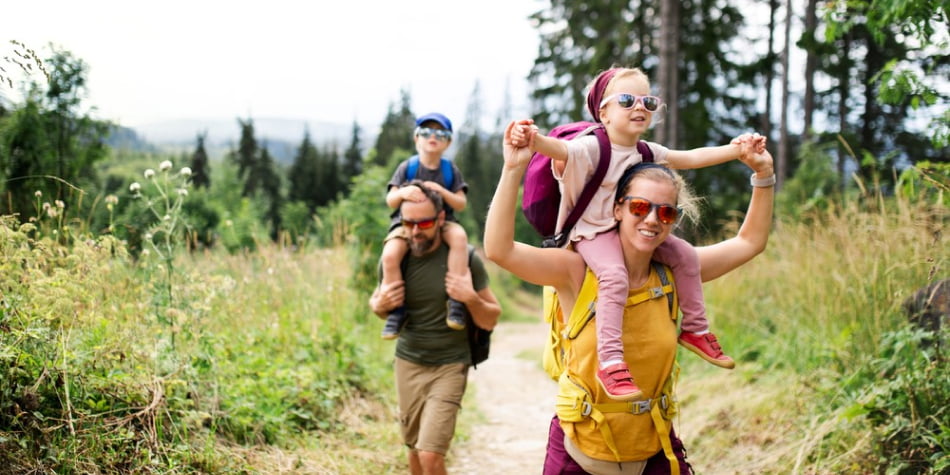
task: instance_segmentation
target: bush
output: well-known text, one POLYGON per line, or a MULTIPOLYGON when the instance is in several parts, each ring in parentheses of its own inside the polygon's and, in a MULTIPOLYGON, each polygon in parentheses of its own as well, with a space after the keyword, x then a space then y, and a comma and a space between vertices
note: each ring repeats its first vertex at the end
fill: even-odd
MULTIPOLYGON (((885 335, 881 343, 880 352, 867 368, 853 381, 863 388, 858 400, 846 413, 851 417, 862 416, 867 418, 874 429, 875 446, 881 467, 888 467, 888 473, 910 474, 923 473, 947 473, 950 467, 950 369, 946 348, 934 343, 942 338, 933 333, 908 327, 885 335)), ((943 342, 949 342, 950 330, 943 328, 943 342)))

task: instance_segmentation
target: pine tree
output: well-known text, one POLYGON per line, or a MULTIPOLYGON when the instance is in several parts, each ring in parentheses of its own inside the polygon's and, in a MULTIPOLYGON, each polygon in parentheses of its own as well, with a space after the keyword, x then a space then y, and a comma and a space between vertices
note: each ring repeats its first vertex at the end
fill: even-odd
POLYGON ((256 166, 256 162, 259 156, 259 151, 252 119, 243 120, 238 118, 241 134, 238 149, 230 154, 232 162, 236 164, 238 168, 238 177, 245 182, 243 196, 248 196, 253 195, 256 190, 256 184, 249 185, 247 184, 257 182, 249 176, 256 166))
POLYGON ((344 181, 344 193, 348 194, 350 188, 352 184, 352 180, 362 172, 361 137, 361 130, 357 122, 354 119, 350 144, 343 156, 343 168, 342 172, 344 181))
POLYGON ((196 141, 196 147, 194 153, 192 154, 190 167, 192 171, 191 181, 196 189, 205 188, 210 188, 210 166, 208 156, 205 147, 205 142, 207 135, 207 131, 197 134, 196 141))
POLYGON ((415 125, 415 118, 410 107, 411 98, 408 91, 401 90, 401 108, 395 112, 391 103, 380 130, 375 147, 376 153, 373 164, 381 166, 388 166, 392 157, 397 150, 408 151, 414 150, 413 132, 415 125))
POLYGON ((289 189, 288 194, 288 200, 292 202, 297 201, 305 203, 310 213, 313 213, 318 205, 317 195, 319 191, 318 174, 318 156, 317 151, 311 140, 309 130, 306 130, 304 137, 298 149, 294 160, 288 172, 289 189))
POLYGON ((274 162, 266 146, 262 146, 260 150, 259 156, 256 162, 255 170, 251 173, 256 179, 259 185, 258 188, 266 204, 266 211, 263 217, 270 225, 270 235, 273 240, 278 239, 281 222, 280 209, 283 200, 280 193, 281 189, 281 181, 274 162))

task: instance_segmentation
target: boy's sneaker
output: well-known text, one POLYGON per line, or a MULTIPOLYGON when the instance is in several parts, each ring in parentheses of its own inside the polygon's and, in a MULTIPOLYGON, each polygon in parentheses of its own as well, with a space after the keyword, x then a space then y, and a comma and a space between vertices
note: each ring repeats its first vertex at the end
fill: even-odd
POLYGON ((396 339, 408 320, 408 318, 404 307, 398 307, 389 313, 384 326, 381 336, 384 339, 389 340, 396 339))
POLYGON ((461 330, 465 329, 466 323, 466 316, 467 310, 464 304, 453 299, 448 299, 447 306, 447 312, 446 323, 452 330, 461 330))
POLYGON ((692 351, 711 364, 727 369, 732 369, 736 366, 734 360, 724 354, 714 334, 710 332, 700 335, 692 332, 682 331, 678 339, 679 344, 692 351))
POLYGON ((620 362, 609 366, 603 369, 597 371, 597 380, 610 398, 617 400, 626 401, 642 398, 643 393, 634 382, 629 370, 628 365, 624 362, 620 362))

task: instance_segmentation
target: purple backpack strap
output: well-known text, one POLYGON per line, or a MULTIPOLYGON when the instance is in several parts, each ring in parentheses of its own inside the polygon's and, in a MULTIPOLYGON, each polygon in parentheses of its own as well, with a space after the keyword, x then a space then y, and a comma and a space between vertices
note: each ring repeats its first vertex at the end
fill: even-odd
POLYGON ((574 207, 568 215, 560 233, 555 236, 550 240, 546 240, 542 245, 544 247, 561 247, 566 243, 567 237, 574 226, 583 214, 603 180, 606 174, 610 162, 611 148, 609 139, 604 128, 600 126, 593 129, 592 132, 597 138, 599 146, 600 156, 597 167, 594 172, 590 180, 585 185, 574 207))
POLYGON ((646 142, 642 140, 637 142, 637 151, 641 154, 643 162, 654 162, 654 158, 652 150, 646 142))

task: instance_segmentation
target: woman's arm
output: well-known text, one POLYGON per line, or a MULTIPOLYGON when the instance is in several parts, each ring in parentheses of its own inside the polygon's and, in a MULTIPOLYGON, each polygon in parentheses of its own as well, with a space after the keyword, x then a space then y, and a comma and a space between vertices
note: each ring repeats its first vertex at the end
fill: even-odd
POLYGON ((552 248, 543 249, 514 241, 514 227, 517 204, 518 190, 532 154, 530 144, 516 148, 512 143, 510 131, 519 124, 512 121, 508 126, 505 133, 504 148, 504 166, 486 219, 485 232, 483 243, 487 257, 498 265, 526 281, 539 285, 550 285, 560 289, 569 285, 573 280, 582 281, 584 270, 583 259, 577 254, 569 250, 552 248))
MULTIPOLYGON (((774 186, 767 187, 754 187, 748 210, 736 236, 716 244, 697 248, 700 262, 702 280, 707 281, 717 278, 747 262, 766 249, 768 237, 772 224, 772 216, 774 200, 774 186)), ((757 178, 764 179, 774 175, 772 157, 767 150, 762 153, 755 154, 744 152, 740 159, 754 170, 757 178)))

